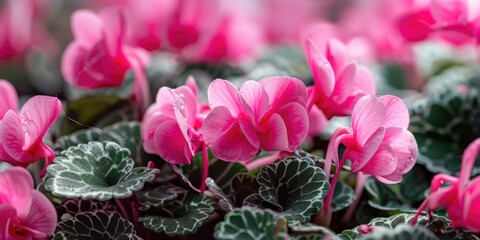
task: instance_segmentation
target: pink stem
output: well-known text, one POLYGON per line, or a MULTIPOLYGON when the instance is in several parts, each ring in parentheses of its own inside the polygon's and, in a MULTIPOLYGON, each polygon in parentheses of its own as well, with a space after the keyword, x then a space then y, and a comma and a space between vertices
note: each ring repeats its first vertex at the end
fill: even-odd
POLYGON ((247 170, 251 170, 259 167, 267 165, 274 162, 276 160, 280 158, 280 151, 278 151, 272 154, 273 155, 263 157, 256 160, 251 161, 245 164, 247 170))
POLYGON ((209 171, 209 161, 207 145, 204 142, 202 145, 203 163, 203 169, 202 180, 200 190, 203 193, 206 189, 206 184, 205 182, 208 177, 209 171))
POLYGON ((415 225, 418 218, 422 212, 424 208, 425 209, 428 205, 428 199, 429 201, 428 197, 421 205, 418 209, 415 215, 412 219, 410 223, 411 225, 415 225))
POLYGON ((369 176, 361 172, 357 172, 357 178, 356 182, 355 191, 356 198, 354 202, 349 207, 342 220, 342 221, 346 221, 352 218, 353 215, 360 201, 361 196, 363 192, 365 183, 369 176))

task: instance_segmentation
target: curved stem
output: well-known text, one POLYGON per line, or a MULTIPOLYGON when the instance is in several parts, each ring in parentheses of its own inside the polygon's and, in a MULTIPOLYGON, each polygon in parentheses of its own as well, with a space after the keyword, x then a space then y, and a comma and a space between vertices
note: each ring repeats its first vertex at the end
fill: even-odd
POLYGON ((204 142, 202 145, 203 163, 203 169, 202 180, 200 188, 200 191, 203 193, 206 189, 206 185, 205 181, 208 177, 209 171, 209 162, 207 145, 204 142))
POLYGON ((273 155, 263 157, 253 161, 249 161, 249 162, 245 164, 246 167, 249 171, 256 168, 267 165, 274 162, 276 160, 280 158, 280 151, 278 151, 272 154, 273 155))
POLYGON ((429 201, 428 197, 421 205, 418 209, 415 215, 412 219, 410 223, 411 225, 415 225, 418 218, 422 212, 424 208, 425 209, 428 205, 428 199, 429 201))
POLYGON ((354 202, 349 207, 342 220, 342 222, 346 221, 349 219, 351 219, 360 201, 361 196, 363 192, 365 183, 368 178, 368 175, 361 172, 357 172, 357 178, 356 182, 355 191, 356 198, 354 202))

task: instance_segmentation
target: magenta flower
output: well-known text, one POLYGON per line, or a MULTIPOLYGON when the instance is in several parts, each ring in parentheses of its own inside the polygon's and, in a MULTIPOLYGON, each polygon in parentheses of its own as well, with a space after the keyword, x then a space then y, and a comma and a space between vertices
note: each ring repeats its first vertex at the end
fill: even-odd
POLYGON ((431 0, 430 4, 408 14, 399 19, 399 29, 405 39, 412 42, 425 40, 432 37, 446 41, 455 44, 461 44, 471 42, 472 39, 480 40, 480 2, 476 1, 458 0, 431 0))
POLYGON ((15 90, 8 84, 4 81, 0 81, 0 100, 4 101, 8 104, 0 106, 0 137, 0 159, 13 165, 25 167, 35 162, 40 159, 45 158, 45 164, 42 172, 45 172, 47 166, 52 162, 55 155, 52 149, 43 143, 43 138, 48 130, 58 117, 62 108, 61 103, 57 98, 45 96, 35 96, 27 101, 18 114, 17 108, 18 102, 15 90))
POLYGON ((146 152, 157 154, 168 162, 176 164, 190 164, 192 156, 202 148, 202 140, 201 135, 197 132, 203 123, 205 112, 209 110, 203 105, 199 105, 197 101, 197 87, 193 78, 189 78, 186 85, 175 89, 171 89, 167 87, 162 87, 158 92, 156 102, 149 107, 144 117, 142 125, 142 134, 144 141, 144 148, 146 152))
POLYGON ((480 149, 480 139, 477 139, 469 145, 464 152, 462 159, 462 167, 458 178, 444 174, 438 174, 433 179, 430 188, 430 193, 418 210, 416 215, 412 221, 413 225, 424 208, 428 207, 428 213, 430 216, 434 209, 445 208, 452 223, 452 227, 457 228, 466 228, 476 232, 480 232, 480 221, 478 221, 480 214, 480 176, 470 180, 470 175, 480 149), (445 183, 451 183, 446 187, 440 187, 445 183))
POLYGON ((144 72, 148 59, 148 55, 143 49, 131 47, 125 44, 126 26, 126 21, 122 10, 111 8, 102 11, 99 16, 88 10, 78 10, 72 16, 72 29, 75 40, 66 48, 62 61, 62 72, 67 82, 80 88, 91 89, 120 86, 124 79, 125 73, 129 70, 133 70, 135 78, 135 86, 134 93, 140 108, 147 108, 150 99, 147 80, 144 72))
POLYGON ((226 161, 244 161, 251 160, 262 149, 269 151, 292 151, 300 146, 307 134, 309 124, 306 108, 307 97, 305 85, 298 79, 287 77, 268 77, 257 81, 248 81, 243 84, 239 92, 229 81, 218 79, 212 82, 208 90, 209 103, 212 110, 206 118, 201 131, 205 142, 209 146, 216 157, 226 161))
POLYGON ((309 98, 320 108, 328 119, 334 116, 345 116, 350 114, 357 100, 361 97, 368 94, 374 94, 376 89, 373 77, 367 69, 361 66, 357 66, 355 62, 349 59, 349 55, 346 46, 341 42, 335 39, 325 40, 317 44, 310 39, 307 39, 305 49, 308 63, 312 72, 315 86, 315 90, 309 98))
POLYGON ((54 232, 57 222, 57 215, 53 204, 41 193, 34 189, 33 181, 31 176, 26 169, 18 167, 14 167, 4 172, 0 173, 0 198, 0 239, 45 239, 54 232))

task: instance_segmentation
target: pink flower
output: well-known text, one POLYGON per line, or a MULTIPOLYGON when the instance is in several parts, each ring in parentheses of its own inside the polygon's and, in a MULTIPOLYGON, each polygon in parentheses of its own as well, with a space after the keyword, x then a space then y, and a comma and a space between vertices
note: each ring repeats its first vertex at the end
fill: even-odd
POLYGON ((57 98, 45 96, 36 96, 28 100, 23 106, 19 114, 17 110, 18 101, 14 89, 4 81, 0 81, 0 99, 6 99, 7 104, 1 106, 0 111, 0 159, 13 165, 25 167, 35 162, 40 159, 45 158, 45 164, 42 172, 45 172, 47 166, 52 162, 55 155, 52 149, 43 143, 43 138, 48 130, 58 117, 62 108, 61 103, 57 98))
POLYGON ((0 196, 0 239, 45 239, 54 232, 57 222, 57 215, 53 204, 41 193, 34 189, 32 177, 25 169, 18 167, 14 167, 4 172, 0 173, 0 189, 2 189, 0 196))
POLYGON ((361 97, 368 94, 374 94, 376 89, 373 77, 367 69, 361 66, 357 66, 357 64, 349 58, 348 52, 346 46, 338 40, 334 39, 318 41, 318 44, 307 38, 305 49, 308 63, 312 72, 316 91, 312 91, 313 96, 309 96, 322 111, 329 120, 334 116, 345 116, 350 114, 357 100, 361 97))
POLYGON ((417 145, 414 137, 407 129, 409 122, 409 115, 408 110, 403 102, 398 97, 387 95, 378 97, 371 95, 367 95, 358 100, 353 110, 351 119, 352 129, 338 129, 335 133, 330 142, 327 153, 326 159, 333 159, 338 163, 338 157, 336 154, 340 142, 346 146, 342 159, 349 159, 352 163, 351 168, 352 172, 361 172, 372 175, 381 182, 388 184, 397 183, 402 180, 402 175, 408 172, 414 165, 418 155, 417 145))
POLYGON ((175 89, 171 89, 167 87, 162 87, 158 92, 156 102, 149 107, 144 117, 142 125, 142 136, 144 140, 144 148, 146 152, 160 155, 165 161, 176 164, 190 164, 192 156, 202 148, 202 141, 201 136, 197 131, 203 123, 205 112, 209 110, 207 106, 197 104, 197 88, 194 78, 189 78, 186 85, 175 89))
POLYGON ((287 77, 268 77, 257 81, 248 81, 243 84, 239 92, 229 81, 218 79, 212 82, 208 90, 209 103, 212 110, 206 118, 201 131, 205 142, 209 146, 216 157, 226 161, 245 161, 250 160, 262 149, 269 151, 292 151, 300 146, 307 134, 309 124, 306 108, 307 97, 305 85, 298 79, 287 77))
POLYGON ((428 213, 430 216, 433 210, 441 208, 446 208, 449 217, 452 222, 452 227, 457 228, 466 228, 476 232, 480 232, 480 176, 470 180, 470 175, 480 150, 480 139, 477 139, 466 148, 462 158, 462 167, 458 178, 443 174, 438 174, 433 179, 430 188, 430 193, 427 198, 418 210, 416 215, 412 221, 413 225, 424 208, 428 207, 428 213), (445 187, 440 187, 445 183, 449 183, 452 185, 445 187))
POLYGON ((147 107, 150 97, 149 98, 148 82, 144 73, 146 65, 148 61, 148 55, 143 49, 131 47, 125 44, 126 26, 126 21, 122 11, 115 8, 109 8, 101 12, 99 16, 88 10, 78 10, 72 16, 72 29, 75 40, 66 48, 62 61, 62 72, 67 82, 81 88, 89 89, 93 89, 118 86, 122 84, 125 74, 129 70, 133 70, 135 78, 135 87, 134 91, 136 99, 142 109, 147 107))
POLYGON ((403 36, 409 41, 415 42, 424 40, 431 37, 444 40, 453 44, 461 44, 471 42, 471 40, 480 40, 480 2, 473 0, 431 0, 431 3, 420 9, 411 12, 399 19, 399 29, 403 36))

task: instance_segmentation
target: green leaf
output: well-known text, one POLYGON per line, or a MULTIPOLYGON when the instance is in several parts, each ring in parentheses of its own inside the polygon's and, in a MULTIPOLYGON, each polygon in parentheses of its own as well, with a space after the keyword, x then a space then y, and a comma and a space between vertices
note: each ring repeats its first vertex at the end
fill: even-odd
POLYGON ((375 240, 379 239, 388 240, 400 240, 407 239, 430 240, 438 240, 439 238, 425 227, 417 226, 413 226, 406 224, 397 225, 393 230, 389 228, 381 227, 375 227, 372 232, 366 235, 361 238, 363 240, 375 240))
POLYGON ((74 217, 58 223, 55 232, 54 239, 142 239, 137 236, 132 223, 121 217, 119 213, 113 212, 107 212, 99 209, 98 211, 82 213, 78 214, 74 217))
POLYGON ((414 168, 407 173, 403 176, 403 180, 399 183, 391 187, 396 189, 398 186, 398 191, 401 196, 404 200, 412 203, 419 202, 423 201, 430 186, 430 182, 433 177, 430 172, 426 171, 424 167, 420 165, 415 165, 414 168))
POLYGON ((290 230, 296 234, 302 234, 297 236, 296 235, 293 239, 297 240, 300 239, 306 239, 304 240, 313 239, 311 240, 318 239, 324 239, 324 237, 327 237, 331 239, 336 239, 337 237, 335 233, 333 231, 326 227, 317 225, 313 223, 307 222, 309 223, 303 223, 303 224, 298 221, 293 221, 295 222, 289 222, 288 227, 289 225, 290 230))
POLYGON ((147 154, 143 149, 143 142, 140 133, 140 122, 134 121, 129 122, 121 122, 108 126, 103 129, 93 128, 77 131, 70 135, 60 137, 55 144, 54 149, 58 155, 59 154, 70 147, 83 143, 87 143, 91 141, 111 141, 116 143, 123 147, 128 148, 131 154, 131 158, 135 160, 136 164, 140 166, 144 166, 147 164, 147 160, 153 159, 154 155, 147 154))
POLYGON ((315 165, 312 159, 308 158, 303 158, 291 157, 263 167, 257 177, 258 182, 260 186, 259 193, 263 201, 267 202, 275 206, 280 210, 280 214, 290 221, 297 220, 301 222, 307 222, 313 214, 317 213, 322 207, 322 200, 326 195, 330 186, 323 170, 315 165))
POLYGON ((251 195, 258 193, 259 186, 255 176, 245 173, 240 173, 235 175, 230 184, 229 189, 231 194, 227 194, 217 185, 213 179, 209 178, 205 181, 210 192, 219 200, 219 204, 222 209, 227 212, 231 211, 236 207, 240 207, 244 205, 244 200, 251 195))
MULTIPOLYGON (((473 88, 466 94, 455 91, 451 91, 440 95, 434 96, 424 103, 411 108, 411 116, 410 129, 416 138, 419 149, 418 163, 426 166, 429 171, 436 173, 445 173, 451 175, 458 175, 461 165, 461 157, 465 148, 475 139, 480 137, 480 95, 478 91, 473 88)), ((471 174, 476 175, 480 174, 480 161, 477 161, 471 174)))
POLYGON ((287 226, 287 220, 274 212, 266 209, 264 210, 247 207, 243 207, 227 214, 224 221, 218 224, 215 229, 214 237, 218 240, 229 240, 233 239, 252 240, 267 240, 288 239, 287 226))
POLYGON ((156 215, 147 215, 138 219, 143 223, 145 227, 156 232, 162 232, 170 236, 182 236, 194 233, 206 222, 215 209, 215 202, 209 198, 203 195, 196 194, 192 192, 183 195, 183 197, 164 203, 163 206, 156 211, 156 215))
POLYGON ((401 202, 394 191, 388 186, 372 178, 368 178, 365 184, 365 188, 370 198, 369 205, 375 208, 382 210, 398 210, 402 211, 415 212, 416 209, 407 204, 401 202))
POLYGON ((147 210, 152 207, 159 207, 163 206, 165 202, 172 200, 185 193, 187 191, 182 188, 176 186, 170 183, 165 183, 161 185, 149 190, 136 192, 137 197, 143 205, 140 209, 141 211, 147 210))
POLYGON ((95 199, 104 201, 113 198, 123 198, 130 197, 134 192, 142 189, 145 182, 151 181, 155 178, 155 174, 159 172, 158 169, 150 169, 143 167, 133 168, 133 160, 129 157, 130 151, 113 142, 108 141, 104 142, 90 142, 87 144, 80 144, 70 148, 62 152, 47 169, 47 173, 43 180, 46 189, 56 196, 71 198, 95 199))
POLYGON ((63 134, 70 134, 81 129, 91 127, 101 128, 121 121, 129 121, 139 119, 133 105, 128 101, 115 96, 97 96, 93 97, 84 98, 68 103, 65 111, 65 115, 62 124, 63 134))
POLYGON ((335 187, 334 193, 332 201, 332 211, 335 212, 343 209, 347 207, 355 201, 356 197, 356 196, 353 189, 345 183, 342 181, 338 181, 335 187))

